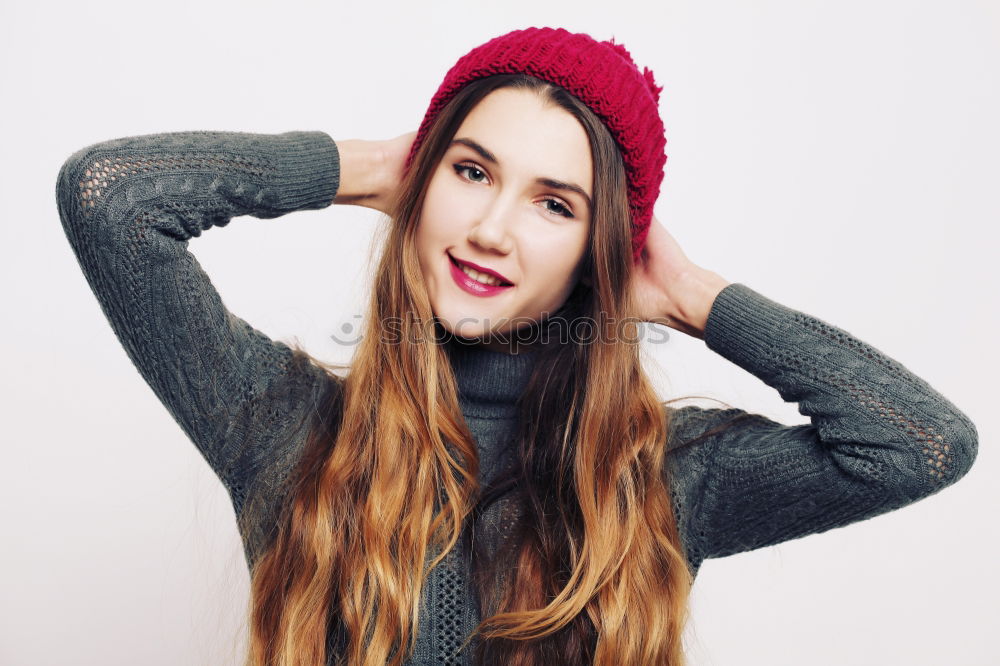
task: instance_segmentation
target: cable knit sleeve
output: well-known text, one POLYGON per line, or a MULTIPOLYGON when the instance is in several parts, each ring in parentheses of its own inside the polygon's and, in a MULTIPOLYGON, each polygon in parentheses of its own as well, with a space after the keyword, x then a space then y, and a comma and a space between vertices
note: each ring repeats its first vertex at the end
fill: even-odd
POLYGON ((188 248, 189 239, 239 216, 274 218, 296 210, 323 208, 331 204, 339 185, 339 153, 333 140, 324 132, 291 132, 273 135, 226 132, 179 132, 128 137, 96 144, 76 152, 64 163, 58 176, 56 196, 63 228, 88 282, 112 328, 138 371, 224 483, 239 514, 256 471, 286 452, 277 450, 288 442, 287 432, 316 400, 324 379, 318 366, 296 362, 288 345, 272 340, 226 309, 214 286, 188 248))
POLYGON ((695 574, 704 559, 726 556, 825 531, 886 513, 938 492, 967 474, 978 453, 978 432, 968 416, 898 362, 838 327, 770 300, 745 285, 733 282, 721 291, 711 307, 704 338, 708 347, 777 389, 786 402, 797 402, 801 413, 810 417, 809 425, 787 426, 739 409, 706 409, 691 406, 667 410, 672 420, 668 458, 682 538, 695 574), (715 434, 699 437, 735 418, 731 426, 715 434))

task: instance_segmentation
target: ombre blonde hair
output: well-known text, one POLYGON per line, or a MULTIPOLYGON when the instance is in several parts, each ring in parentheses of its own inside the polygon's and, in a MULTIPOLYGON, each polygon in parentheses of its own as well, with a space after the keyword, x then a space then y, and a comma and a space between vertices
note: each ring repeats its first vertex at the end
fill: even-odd
POLYGON ((666 473, 668 415, 641 365, 640 352, 635 330, 618 330, 619 340, 575 341, 541 346, 531 379, 519 402, 516 469, 489 488, 478 488, 478 448, 460 409, 456 380, 444 348, 436 342, 434 317, 417 259, 414 234, 430 178, 464 118, 489 92, 505 86, 531 90, 575 116, 589 135, 594 165, 593 222, 582 273, 591 284, 578 283, 559 313, 575 321, 632 321, 630 221, 623 162, 611 134, 592 111, 562 88, 526 75, 497 75, 468 83, 438 116, 399 189, 375 275, 364 335, 346 378, 296 348, 294 354, 326 368, 331 382, 319 418, 313 424, 281 512, 276 536, 252 569, 248 666, 315 666, 328 660, 355 665, 402 664, 416 643, 420 597, 429 573, 459 542, 464 522, 503 495, 522 508, 502 551, 475 554, 473 576, 483 608, 475 657, 476 663, 547 666, 558 664, 638 665, 684 663, 681 645, 692 578, 679 538, 666 473))

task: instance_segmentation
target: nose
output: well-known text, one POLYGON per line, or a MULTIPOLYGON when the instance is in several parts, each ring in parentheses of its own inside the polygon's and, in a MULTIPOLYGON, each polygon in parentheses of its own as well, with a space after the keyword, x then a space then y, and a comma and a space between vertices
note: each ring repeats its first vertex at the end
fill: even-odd
POLYGON ((513 215, 512 202, 505 202, 503 197, 496 197, 480 216, 478 222, 469 230, 468 241, 486 251, 491 251, 506 254, 511 251, 513 242, 510 233, 508 222, 513 215))

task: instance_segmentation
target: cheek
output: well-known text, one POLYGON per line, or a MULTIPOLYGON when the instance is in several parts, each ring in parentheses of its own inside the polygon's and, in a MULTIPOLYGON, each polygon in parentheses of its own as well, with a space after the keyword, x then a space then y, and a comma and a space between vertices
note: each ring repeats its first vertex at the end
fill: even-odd
POLYGON ((570 291, 575 283, 579 272, 582 268, 581 261, 586 248, 584 239, 562 236, 545 243, 533 243, 530 258, 531 265, 535 266, 535 273, 538 278, 537 284, 543 289, 551 291, 553 298, 561 297, 566 292, 570 291))
POLYGON ((448 230, 454 224, 454 212, 456 208, 452 197, 446 190, 447 188, 432 183, 425 198, 420 215, 417 228, 418 237, 423 237, 429 242, 442 241, 448 230), (450 206, 448 202, 453 202, 450 206))
POLYGON ((415 235, 418 248, 422 253, 429 250, 431 245, 437 242, 439 234, 439 227, 441 219, 441 215, 435 200, 431 196, 429 191, 428 195, 424 202, 419 215, 416 226, 415 235))

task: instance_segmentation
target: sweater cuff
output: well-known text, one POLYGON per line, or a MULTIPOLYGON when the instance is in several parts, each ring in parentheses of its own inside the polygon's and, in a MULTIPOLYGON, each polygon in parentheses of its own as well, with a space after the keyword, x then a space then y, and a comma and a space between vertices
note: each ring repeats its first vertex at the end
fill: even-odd
POLYGON ((320 131, 293 131, 274 135, 272 155, 278 168, 273 183, 278 193, 277 209, 288 212, 307 209, 321 209, 331 205, 339 188, 340 174, 339 152, 335 142, 327 133, 320 131))
POLYGON ((766 381, 775 370, 774 364, 767 361, 773 356, 773 350, 782 346, 782 341, 787 340, 790 329, 794 324, 795 311, 766 297, 742 283, 730 283, 718 294, 710 310, 704 332, 704 340, 708 348, 766 381))

